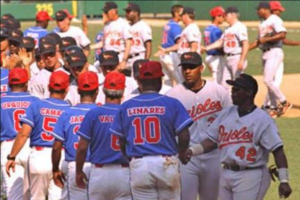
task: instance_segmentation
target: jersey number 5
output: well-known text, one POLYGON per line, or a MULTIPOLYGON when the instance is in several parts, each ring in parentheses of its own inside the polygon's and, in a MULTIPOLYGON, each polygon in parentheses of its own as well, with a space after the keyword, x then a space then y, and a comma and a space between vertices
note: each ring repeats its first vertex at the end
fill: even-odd
POLYGON ((48 117, 44 117, 44 119, 42 127, 45 132, 42 132, 41 136, 42 140, 47 141, 52 141, 54 138, 54 136, 49 133, 53 132, 54 128, 55 127, 53 127, 56 122, 57 122, 57 118, 48 117))
POLYGON ((24 114, 25 116, 25 110, 21 109, 18 109, 14 111, 13 114, 14 126, 14 128, 18 133, 21 129, 20 119, 24 114))
POLYGON ((256 158, 257 152, 255 148, 249 148, 247 151, 247 156, 246 153, 246 148, 245 146, 241 146, 236 152, 235 155, 239 157, 241 158, 239 159, 245 159, 246 156, 246 160, 250 162, 255 162, 256 160, 256 158))
POLYGON ((140 144, 144 144, 145 141, 150 144, 154 144, 159 142, 161 138, 160 125, 160 121, 158 117, 154 116, 148 116, 150 117, 146 117, 143 121, 140 117, 135 118, 132 123, 135 128, 135 135, 134 144, 138 145, 140 144), (144 132, 144 136, 143 134, 144 132))

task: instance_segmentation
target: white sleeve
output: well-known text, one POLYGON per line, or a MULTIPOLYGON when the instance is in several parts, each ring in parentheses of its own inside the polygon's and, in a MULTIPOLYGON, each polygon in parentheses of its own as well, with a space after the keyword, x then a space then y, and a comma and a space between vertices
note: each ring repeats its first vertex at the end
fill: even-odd
POLYGON ((194 25, 191 27, 190 26, 190 30, 187 31, 187 39, 189 43, 194 42, 201 43, 201 34, 199 29, 196 24, 194 25))
POLYGON ((79 35, 80 41, 80 45, 81 47, 85 47, 91 43, 91 42, 84 32, 83 31, 82 29, 78 28, 78 32, 77 34, 79 35))
POLYGON ((274 17, 273 23, 273 27, 275 32, 278 33, 283 32, 287 32, 286 28, 284 27, 283 22, 279 17, 275 18, 274 17))
POLYGON ((152 31, 149 25, 145 24, 141 31, 142 34, 141 35, 143 42, 145 42, 149 40, 152 40, 152 31))
POLYGON ((37 76, 35 76, 30 80, 29 89, 29 93, 41 99, 45 98, 44 97, 44 89, 43 85, 40 81, 40 78, 39 77, 43 78, 43 76, 35 75, 37 76))
POLYGON ((242 25, 238 27, 237 36, 240 41, 248 40, 248 35, 247 28, 244 24, 240 24, 242 25))

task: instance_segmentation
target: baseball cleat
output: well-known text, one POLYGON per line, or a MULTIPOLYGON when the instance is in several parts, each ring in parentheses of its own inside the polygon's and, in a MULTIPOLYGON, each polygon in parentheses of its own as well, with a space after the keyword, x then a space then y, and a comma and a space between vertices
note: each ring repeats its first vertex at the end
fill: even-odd
POLYGON ((286 101, 285 103, 281 104, 280 105, 278 108, 278 117, 284 114, 292 108, 292 104, 290 102, 286 101))
POLYGON ((268 113, 269 113, 270 117, 274 119, 278 117, 278 109, 272 109, 274 108, 270 109, 268 113))

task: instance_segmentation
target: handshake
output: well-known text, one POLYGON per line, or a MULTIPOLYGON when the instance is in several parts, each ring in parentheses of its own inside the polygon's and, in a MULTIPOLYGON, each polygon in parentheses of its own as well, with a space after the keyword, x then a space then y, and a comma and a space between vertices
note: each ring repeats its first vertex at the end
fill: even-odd
POLYGON ((193 154, 193 152, 190 148, 186 148, 188 149, 179 152, 179 160, 180 160, 182 164, 186 165, 190 160, 193 154))

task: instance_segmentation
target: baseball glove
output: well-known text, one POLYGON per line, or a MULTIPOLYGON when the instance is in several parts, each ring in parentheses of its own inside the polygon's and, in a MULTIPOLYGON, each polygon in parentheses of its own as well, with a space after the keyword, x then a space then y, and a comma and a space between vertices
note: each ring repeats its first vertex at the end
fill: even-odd
POLYGON ((275 182, 277 180, 275 178, 277 177, 278 179, 279 176, 277 167, 273 164, 273 166, 272 164, 269 168, 269 172, 273 181, 275 182))

